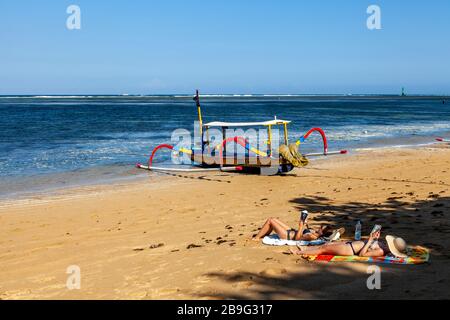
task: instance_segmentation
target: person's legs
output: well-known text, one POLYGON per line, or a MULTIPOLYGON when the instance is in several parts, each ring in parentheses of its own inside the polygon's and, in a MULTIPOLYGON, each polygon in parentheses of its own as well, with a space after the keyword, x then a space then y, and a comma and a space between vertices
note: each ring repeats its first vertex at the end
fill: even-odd
POLYGON ((324 253, 325 251, 325 246, 314 246, 314 248, 291 248, 290 251, 292 254, 303 255, 319 255, 324 253))
POLYGON ((280 239, 287 239, 287 231, 289 227, 279 220, 274 218, 269 218, 265 223, 259 232, 253 239, 253 240, 258 241, 264 237, 268 235, 273 231, 274 231, 279 235, 280 239))
POLYGON ((348 256, 352 256, 353 252, 350 246, 351 245, 341 242, 340 243, 330 244, 299 249, 295 250, 296 249, 291 249, 292 254, 305 255, 324 255, 328 254, 331 255, 348 256))
POLYGON ((268 218, 258 233, 254 238, 253 236, 253 240, 258 241, 264 237, 268 235, 272 232, 273 228, 271 222, 272 222, 272 218, 268 218))
POLYGON ((280 220, 276 218, 271 219, 278 225, 287 230, 292 228, 289 227, 291 226, 286 225, 285 223, 280 220))
POLYGON ((321 246, 327 247, 339 245, 346 244, 346 242, 342 241, 337 241, 333 242, 327 242, 321 246))
MULTIPOLYGON (((273 232, 274 231, 275 231, 281 239, 287 239, 287 231, 292 229, 284 223, 278 219, 272 219, 273 232)), ((291 237, 294 237, 293 232, 290 233, 292 233, 291 237)))

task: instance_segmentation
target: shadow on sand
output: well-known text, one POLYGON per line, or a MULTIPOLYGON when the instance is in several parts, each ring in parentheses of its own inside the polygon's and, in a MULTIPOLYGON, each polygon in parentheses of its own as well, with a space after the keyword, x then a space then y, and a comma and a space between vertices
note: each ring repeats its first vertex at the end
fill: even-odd
MULTIPOLYGON (((429 263, 421 265, 379 265, 382 269, 382 290, 368 290, 366 282, 369 275, 366 273, 368 265, 353 263, 328 263, 308 262, 298 256, 289 256, 288 260, 284 259, 283 265, 288 263, 291 271, 284 270, 274 274, 263 271, 259 273, 235 271, 207 273, 205 276, 223 283, 223 292, 218 293, 215 291, 198 294, 199 297, 226 299, 295 299, 302 298, 325 299, 366 299, 370 298, 381 299, 415 299, 419 298, 448 299, 450 295, 448 288, 450 273, 448 266, 450 261, 450 227, 449 223, 450 199, 431 192, 426 200, 417 200, 413 192, 404 194, 393 194, 384 203, 374 204, 355 202, 339 205, 324 197, 308 197, 291 199, 298 209, 321 213, 314 215, 315 223, 324 223, 336 226, 343 226, 348 230, 347 237, 351 237, 356 219, 363 222, 363 234, 368 234, 375 223, 383 225, 383 235, 390 234, 403 237, 412 244, 421 245, 430 249, 431 257, 429 263)), ((280 254, 274 251, 273 256, 280 254)))

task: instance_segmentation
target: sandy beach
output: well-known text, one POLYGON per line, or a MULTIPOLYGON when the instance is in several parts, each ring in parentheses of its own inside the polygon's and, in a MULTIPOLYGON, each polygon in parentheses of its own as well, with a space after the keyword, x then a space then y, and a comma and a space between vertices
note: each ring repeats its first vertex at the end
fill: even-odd
POLYGON ((287 176, 254 176, 225 173, 198 175, 150 174, 145 180, 131 183, 86 187, 38 197, 0 203, 0 299, 285 299, 324 298, 449 299, 450 259, 450 148, 437 145, 423 148, 409 149, 404 148, 371 150, 313 162, 306 169, 297 169, 287 176), (308 262, 300 257, 283 254, 287 247, 270 247, 249 240, 268 217, 277 217, 296 228, 299 209, 308 209, 311 213, 310 225, 324 223, 348 229, 344 238, 352 238, 355 220, 362 219, 364 233, 368 233, 375 223, 383 225, 383 234, 392 234, 403 237, 410 243, 430 248, 430 262, 422 265, 382 265, 381 290, 367 290, 367 265, 358 263, 326 263, 308 262), (66 288, 67 268, 72 265, 79 265, 81 272, 81 289, 70 290, 66 288))

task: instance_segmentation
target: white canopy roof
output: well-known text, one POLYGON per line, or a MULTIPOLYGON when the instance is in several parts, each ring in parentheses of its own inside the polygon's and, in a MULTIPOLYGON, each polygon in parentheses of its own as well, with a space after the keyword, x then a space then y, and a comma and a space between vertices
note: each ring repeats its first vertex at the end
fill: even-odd
POLYGON ((292 121, 288 121, 279 119, 275 119, 273 120, 266 121, 260 122, 219 122, 217 121, 204 124, 204 126, 211 127, 239 127, 258 126, 263 126, 276 125, 287 124, 291 122, 292 121))

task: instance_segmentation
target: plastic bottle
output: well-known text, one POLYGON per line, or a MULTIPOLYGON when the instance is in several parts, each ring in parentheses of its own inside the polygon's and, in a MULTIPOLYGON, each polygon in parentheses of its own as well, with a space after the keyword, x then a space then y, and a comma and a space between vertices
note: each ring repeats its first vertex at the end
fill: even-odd
POLYGON ((357 241, 361 240, 361 233, 362 225, 360 220, 358 220, 356 224, 355 231, 355 237, 354 237, 356 241, 357 241))

